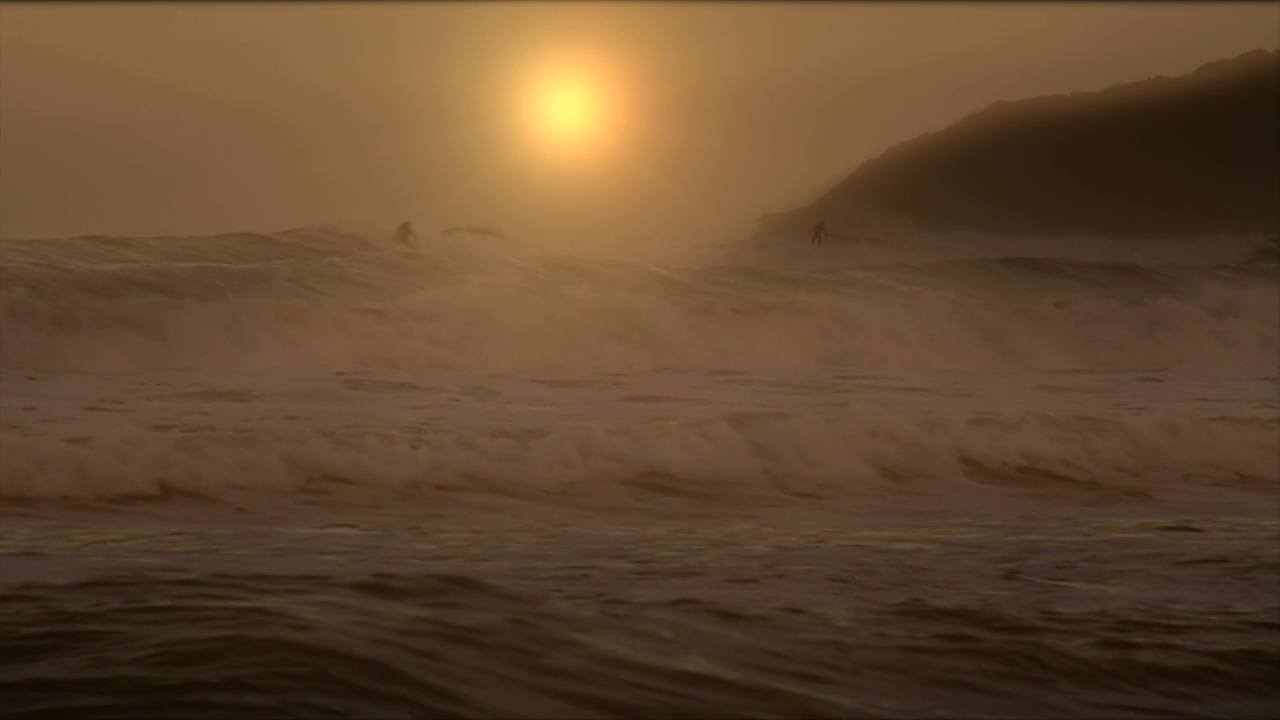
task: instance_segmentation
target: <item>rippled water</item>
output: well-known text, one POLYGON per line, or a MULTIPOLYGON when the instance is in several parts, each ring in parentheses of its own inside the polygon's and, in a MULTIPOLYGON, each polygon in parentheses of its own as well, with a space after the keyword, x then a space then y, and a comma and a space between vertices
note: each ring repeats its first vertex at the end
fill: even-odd
POLYGON ((51 711, 134 716, 476 716, 1069 717, 1273 717, 1280 657, 1279 529, 1274 518, 948 517, 919 518, 742 513, 623 517, 496 507, 459 514, 446 508, 246 515, 223 511, 147 507, 111 513, 8 513, 2 605, 6 651, 0 662, 8 713, 51 711))
POLYGON ((1275 717, 1280 714, 1280 286, 1274 263, 1247 260, 1256 243, 1168 247, 1157 260, 1106 243, 1038 259, 936 249, 850 251, 642 264, 595 258, 427 253, 417 259, 385 253, 330 230, 201 239, 0 240, 0 716, 119 717, 1275 717))

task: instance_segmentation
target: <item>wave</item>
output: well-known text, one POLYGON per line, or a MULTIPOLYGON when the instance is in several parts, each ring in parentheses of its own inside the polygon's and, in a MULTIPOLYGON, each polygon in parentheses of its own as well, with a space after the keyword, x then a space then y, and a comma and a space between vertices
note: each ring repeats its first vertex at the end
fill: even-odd
MULTIPOLYGON (((420 570, 333 572, 342 562, 326 557, 326 566, 303 563, 311 573, 223 571, 200 576, 167 568, 100 574, 88 580, 30 583, 6 592, 4 659, 7 708, 14 716, 111 715, 164 718, 194 716, 509 717, 769 716, 827 718, 1176 716, 1188 713, 1266 718, 1274 705, 1273 673, 1278 651, 1259 637, 1276 629, 1273 605, 1256 611, 1238 604, 1156 606, 1112 601, 1105 609, 1007 605, 1008 590, 967 602, 947 592, 866 607, 887 594, 874 571, 829 608, 682 597, 688 586, 660 570, 618 562, 638 582, 671 587, 672 601, 625 600, 614 587, 600 593, 610 599, 594 607, 559 587, 534 593, 517 582, 420 570)), ((718 555, 678 571, 710 574, 718 555)), ((537 573, 563 585, 568 574, 542 564, 537 573)), ((910 586, 917 589, 933 576, 913 565, 910 586)), ((988 588, 983 566, 969 583, 988 588)), ((680 542, 682 552, 698 546, 701 536, 680 542)))
POLYGON ((53 371, 116 371, 307 366, 524 372, 543 369, 596 371, 672 367, 765 368, 826 366, 987 369, 1125 368, 1274 361, 1280 354, 1280 291, 1276 277, 1243 267, 1159 267, 1016 258, 805 271, 739 266, 660 267, 568 258, 399 257, 377 254, 222 265, 160 264, 76 268, 13 261, 7 252, 0 287, 0 366, 53 371))
POLYGON ((766 503, 808 498, 822 501, 935 496, 986 502, 1008 496, 1087 505, 1141 503, 1205 491, 1277 496, 1280 486, 1275 460, 1280 454, 1280 417, 1174 417, 1158 411, 1111 417, 1032 412, 1005 416, 954 413, 914 416, 857 408, 818 412, 732 411, 713 418, 655 419, 621 424, 604 421, 474 427, 461 416, 444 425, 357 427, 323 428, 297 417, 284 424, 263 419, 245 427, 191 416, 146 428, 133 423, 79 436, 60 437, 11 432, 0 437, 4 461, 0 497, 10 500, 111 500, 186 496, 227 500, 263 492, 323 494, 396 491, 431 495, 477 493, 535 499, 610 501, 669 499, 699 503, 766 503))
POLYGON ((691 261, 662 263, 534 250, 534 245, 445 244, 418 255, 389 249, 372 236, 321 226, 270 234, 237 233, 203 238, 77 238, 0 242, 0 366, 55 371, 116 371, 307 366, 523 372, 541 369, 597 371, 673 367, 760 368, 827 366, 990 369, 1167 367, 1176 365, 1269 362, 1280 356, 1280 279, 1272 262, 1194 263, 1041 256, 959 256, 906 250, 874 262, 841 262, 851 256, 792 253, 765 261, 740 252, 704 253, 691 261))

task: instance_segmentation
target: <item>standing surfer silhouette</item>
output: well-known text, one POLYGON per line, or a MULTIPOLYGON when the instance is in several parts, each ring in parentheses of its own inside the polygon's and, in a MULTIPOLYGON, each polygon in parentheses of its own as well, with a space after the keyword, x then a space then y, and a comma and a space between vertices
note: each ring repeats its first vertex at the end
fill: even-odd
POLYGON ((820 246, 822 245, 822 240, 826 237, 827 233, 825 224, 825 220, 821 220, 815 225, 811 239, 811 245, 820 246))

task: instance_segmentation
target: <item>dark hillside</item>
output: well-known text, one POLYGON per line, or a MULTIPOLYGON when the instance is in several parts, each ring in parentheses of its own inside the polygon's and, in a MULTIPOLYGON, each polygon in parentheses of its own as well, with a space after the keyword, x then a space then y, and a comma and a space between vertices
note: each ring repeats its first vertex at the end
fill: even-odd
POLYGON ((1258 233, 1280 232, 1280 54, 1258 50, 1234 59, 1210 63, 1181 78, 1159 77, 1093 92, 1040 97, 1014 102, 998 102, 941 131, 904 142, 858 168, 851 176, 806 209, 761 218, 764 231, 801 232, 820 218, 854 229, 872 213, 908 218, 924 229, 1043 235, 1088 234, 1123 236, 1258 233))

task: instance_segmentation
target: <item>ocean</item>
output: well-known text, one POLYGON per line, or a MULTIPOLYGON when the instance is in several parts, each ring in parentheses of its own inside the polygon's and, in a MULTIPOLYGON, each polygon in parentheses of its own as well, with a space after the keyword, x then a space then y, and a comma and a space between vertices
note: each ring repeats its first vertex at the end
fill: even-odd
POLYGON ((1272 718, 1280 714, 1280 272, 1274 240, 1258 238, 1107 240, 910 236, 883 241, 680 243, 630 235, 570 243, 562 238, 424 237, 418 250, 389 246, 381 231, 323 226, 207 237, 0 239, 0 717, 1272 718))

